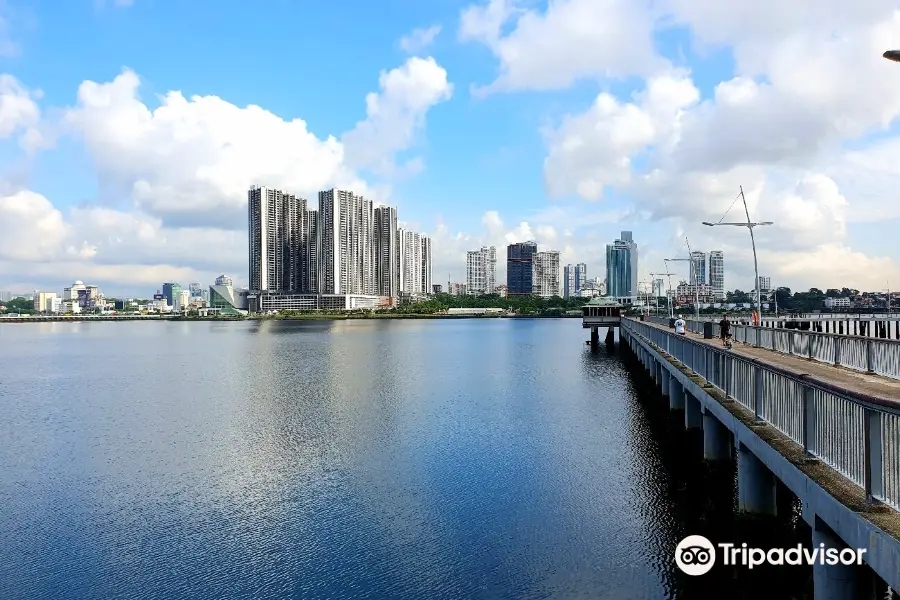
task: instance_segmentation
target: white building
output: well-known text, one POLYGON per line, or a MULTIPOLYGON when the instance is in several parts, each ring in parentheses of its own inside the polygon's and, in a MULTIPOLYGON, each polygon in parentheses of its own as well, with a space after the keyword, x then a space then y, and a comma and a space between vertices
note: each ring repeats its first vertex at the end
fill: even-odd
POLYGON ((829 297, 824 300, 824 304, 826 308, 833 309, 837 308, 842 309, 847 309, 851 307, 851 302, 849 298, 845 297, 829 297))
POLYGON ((560 279, 560 253, 557 251, 544 251, 533 254, 533 265, 532 284, 533 294, 542 297, 547 297, 560 296, 561 292, 560 279))
POLYGON ((308 215, 306 199, 271 188, 252 186, 248 192, 249 262, 250 287, 255 290, 266 290, 274 292, 301 291, 308 280, 307 265, 304 265, 304 247, 308 242, 308 215))
POLYGON ((189 290, 180 290, 174 299, 174 311, 179 312, 183 312, 188 310, 191 300, 191 294, 189 290))
POLYGON ((55 292, 36 292, 33 301, 34 310, 43 313, 54 313, 54 301, 56 301, 56 305, 58 308, 60 299, 55 292))
POLYGON ((495 246, 485 247, 476 250, 467 252, 466 275, 466 288, 468 294, 479 295, 494 293, 496 286, 496 268, 497 258, 495 246))
POLYGON ((425 295, 432 292, 432 264, 431 241, 428 237, 407 229, 399 229, 398 233, 399 243, 399 260, 400 268, 399 285, 401 293, 425 295))
POLYGON ((372 201, 345 190, 332 189, 319 192, 318 221, 318 285, 321 293, 331 295, 376 295, 376 279, 374 210, 372 201))
POLYGON ((220 286, 226 286, 233 287, 233 281, 231 277, 223 274, 219 276, 215 279, 215 285, 220 286))
POLYGON ((771 278, 767 276, 759 276, 758 286, 759 292, 767 292, 771 290, 771 278))
POLYGON ((718 301, 726 299, 724 279, 724 253, 720 250, 714 250, 709 253, 709 284, 713 295, 718 301))

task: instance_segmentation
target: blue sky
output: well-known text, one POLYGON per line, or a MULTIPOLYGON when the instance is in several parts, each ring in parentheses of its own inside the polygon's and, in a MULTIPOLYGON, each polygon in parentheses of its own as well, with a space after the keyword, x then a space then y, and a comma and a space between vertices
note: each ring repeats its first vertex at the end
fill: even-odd
MULTIPOLYGON (((32 257, 0 246, 0 289, 59 288, 70 280, 94 278, 113 294, 152 289, 155 279, 210 278, 219 270, 246 276, 240 222, 210 216, 201 233, 189 230, 159 203, 166 193, 191 201, 190 173, 210 167, 201 155, 195 163, 166 166, 159 149, 182 143, 175 124, 133 142, 144 147, 125 157, 120 143, 97 134, 104 110, 95 106, 90 119, 73 124, 81 82, 111 83, 126 67, 140 77, 139 98, 151 111, 166 103, 159 98, 173 90, 187 98, 215 96, 241 109, 255 104, 285 120, 302 119, 318 140, 341 136, 366 119, 366 94, 379 93, 379 74, 402 68, 411 57, 432 58, 453 90, 403 114, 413 134, 384 148, 398 164, 417 156, 424 167, 412 175, 373 173, 363 165, 342 164, 335 181, 365 181, 375 196, 399 207, 401 219, 435 236, 435 271, 463 278, 464 250, 485 243, 500 245, 529 232, 544 247, 562 250, 564 262, 588 262, 590 274, 602 276, 603 244, 630 228, 642 248, 642 275, 662 269, 662 258, 682 251, 684 233, 694 238, 694 247, 726 250, 727 288, 751 286, 746 232, 727 232, 718 237, 697 226, 704 218, 718 219, 743 184, 754 207, 778 217, 761 270, 798 287, 825 286, 856 275, 857 254, 900 280, 893 258, 899 249, 887 223, 900 216, 893 208, 875 222, 853 223, 853 212, 866 212, 893 184, 893 173, 879 165, 876 178, 847 163, 846 151, 855 149, 878 163, 895 137, 892 121, 900 109, 894 101, 879 113, 829 84, 846 65, 815 65, 796 74, 822 83, 820 99, 795 88, 783 65, 795 33, 822 45, 823 52, 855 53, 896 24, 888 5, 870 0, 871 10, 845 14, 837 0, 834 21, 845 25, 849 47, 831 47, 831 21, 790 27, 792 8, 782 15, 748 8, 744 27, 703 9, 709 0, 672 0, 652 9, 615 0, 602 0, 603 11, 583 0, 561 0, 549 9, 546 3, 492 0, 493 9, 506 14, 496 29, 483 17, 480 39, 471 24, 489 2, 387 0, 378 3, 134 0, 130 5, 93 1, 5 0, 0 6, 5 39, 18 47, 0 58, 0 71, 17 79, 40 109, 40 121, 26 121, 0 141, 5 194, 28 190, 47 200, 53 208, 16 196, 5 205, 23 222, 15 228, 22 236, 27 224, 55 222, 62 240, 32 257), (125 239, 134 236, 118 223, 152 222, 154 245, 143 254, 125 239), (792 193, 798 183, 820 174, 839 184, 802 188, 841 194, 853 211, 831 198, 792 193), (440 27, 432 44, 410 55, 399 41, 417 28, 440 27), (46 142, 31 155, 21 150, 21 136, 34 128, 46 142), (134 184, 151 171, 155 204, 134 194, 134 184), (751 96, 715 95, 722 82, 754 86, 751 96), (635 31, 627 47, 592 39, 635 31), (614 98, 615 107, 591 112, 600 94, 614 98), (92 208, 115 210, 104 230, 92 208), (644 96, 653 80, 664 82, 650 101, 644 96), (714 32, 740 31, 724 44, 714 32), (500 81, 486 96, 472 89, 500 81), (185 170, 169 180, 164 169, 185 170), (787 157, 777 149, 797 146, 787 157)), ((882 83, 891 68, 867 57, 858 94, 900 91, 896 84, 882 83)), ((228 137, 228 120, 208 126, 207 135, 227 145, 253 136, 228 137)), ((124 131, 143 117, 118 115, 109 109, 109 132, 124 131)), ((313 181, 285 173, 286 181, 313 181)), ((382 135, 395 121, 382 120, 382 135)), ((860 277, 859 288, 875 281, 860 277)), ((267 145, 266 132, 255 143, 267 145)))

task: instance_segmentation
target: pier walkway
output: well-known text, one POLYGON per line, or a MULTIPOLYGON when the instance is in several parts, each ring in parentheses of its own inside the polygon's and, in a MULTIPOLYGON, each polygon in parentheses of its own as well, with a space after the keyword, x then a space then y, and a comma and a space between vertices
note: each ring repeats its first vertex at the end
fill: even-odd
MULTIPOLYGON (((900 380, 818 361, 800 353, 793 355, 738 342, 728 351, 717 338, 707 339, 699 333, 677 334, 666 324, 622 318, 620 328, 622 347, 643 366, 672 410, 683 412, 684 428, 702 431, 704 458, 711 461, 737 459, 738 509, 745 513, 776 514, 776 481, 781 481, 801 502, 803 519, 811 526, 813 547, 864 549, 867 569, 896 591, 900 589, 900 380)), ((861 592, 870 578, 860 567, 815 564, 813 571, 815 600, 848 600, 870 596, 861 592)))

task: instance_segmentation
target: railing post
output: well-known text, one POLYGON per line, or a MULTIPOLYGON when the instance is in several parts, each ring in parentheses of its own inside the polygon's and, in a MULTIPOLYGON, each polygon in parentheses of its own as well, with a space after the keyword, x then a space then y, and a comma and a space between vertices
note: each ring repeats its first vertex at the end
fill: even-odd
POLYGON ((839 335, 833 336, 834 344, 834 366, 841 366, 841 339, 839 335))
POLYGON ((729 362, 731 358, 726 352, 723 356, 723 361, 725 373, 724 378, 724 386, 723 390, 725 394, 725 400, 727 401, 732 398, 731 392, 732 384, 732 366, 729 362))
POLYGON ((758 423, 762 421, 761 415, 763 411, 763 368, 755 364, 753 373, 754 387, 754 413, 755 421, 758 423))
POLYGON ((817 411, 816 407, 814 389, 808 385, 803 385, 803 401, 801 405, 803 420, 803 443, 804 451, 807 457, 812 457, 815 452, 815 447, 817 432, 817 411))
POLYGON ((809 339, 807 352, 809 360, 813 360, 814 356, 814 346, 813 341, 817 338, 811 333, 809 333, 808 336, 809 339))
POLYGON ((867 370, 870 374, 875 372, 875 362, 874 341, 871 339, 866 339, 866 352, 867 370))
POLYGON ((865 458, 865 487, 867 502, 871 504, 877 504, 884 497, 883 480, 883 449, 882 442, 881 413, 875 410, 865 409, 865 419, 864 428, 865 440, 864 444, 865 458))
POLYGON ((793 355, 793 345, 795 332, 792 330, 788 330, 788 353, 789 355, 793 355))
MULTIPOLYGON (((754 326, 755 332, 755 342, 754 347, 759 348, 761 344, 761 327, 757 326, 755 328, 754 326)), ((773 335, 773 339, 774 341, 774 337, 773 335)))

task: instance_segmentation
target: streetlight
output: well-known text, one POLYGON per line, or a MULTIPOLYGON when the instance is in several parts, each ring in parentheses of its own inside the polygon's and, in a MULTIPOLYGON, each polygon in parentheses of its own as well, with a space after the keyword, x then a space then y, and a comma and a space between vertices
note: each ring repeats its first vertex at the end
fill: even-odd
POLYGON ((883 53, 883 57, 891 61, 900 62, 900 50, 889 50, 883 53))
MULTIPOLYGON (((699 285, 695 282, 694 286, 695 290, 695 306, 696 320, 699 321, 699 285)), ((673 258, 669 259, 664 259, 666 267, 668 271, 668 262, 672 261, 679 262, 692 262, 694 258, 673 258)))
MULTIPOLYGON (((741 185, 740 190, 740 195, 742 199, 745 210, 745 214, 747 218, 747 222, 725 222, 713 223, 704 221, 703 225, 712 227, 721 225, 747 227, 750 233, 754 262, 756 296, 757 304, 757 309, 762 313, 760 286, 757 257, 753 229, 758 226, 765 226, 774 224, 770 221, 762 222, 751 222, 749 212, 744 194, 741 185)), ((900 52, 897 56, 900 57, 900 52)))
MULTIPOLYGON (((669 308, 670 318, 674 318, 674 308, 673 304, 674 294, 672 293, 671 278, 672 274, 668 272, 668 267, 666 264, 666 273, 649 273, 653 277, 665 275, 668 277, 668 289, 669 293, 667 297, 667 303, 669 308)), ((658 305, 658 298, 657 300, 657 307, 658 305)))

